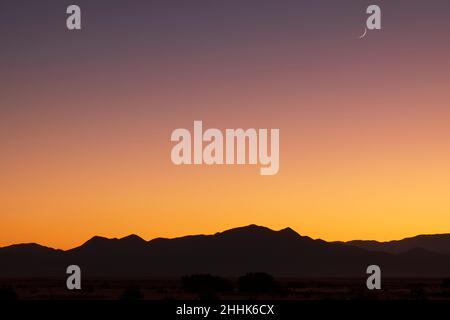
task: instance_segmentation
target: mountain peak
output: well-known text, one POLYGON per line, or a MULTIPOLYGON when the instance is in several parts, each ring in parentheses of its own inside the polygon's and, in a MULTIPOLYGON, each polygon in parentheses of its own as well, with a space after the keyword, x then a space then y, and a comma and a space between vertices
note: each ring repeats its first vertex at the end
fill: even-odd
POLYGON ((293 236, 298 237, 300 236, 296 231, 289 227, 284 228, 278 231, 276 231, 267 227, 261 226, 254 224, 250 224, 250 225, 234 228, 216 234, 273 234, 280 233, 278 234, 293 236))
POLYGON ((55 249, 48 247, 35 243, 18 243, 20 244, 15 244, 8 246, 0 248, 1 250, 6 251, 11 251, 30 252, 38 252, 53 251, 57 251, 57 249, 55 249))
POLYGON ((91 244, 95 244, 105 242, 110 239, 108 239, 108 238, 100 236, 93 236, 93 237, 86 241, 83 245, 91 244))
POLYGON ((136 244, 145 243, 147 242, 136 234, 132 234, 119 239, 117 238, 108 238, 100 236, 94 236, 83 244, 82 246, 84 247, 89 246, 98 246, 116 243, 132 244, 136 244))
POLYGON ((275 232, 275 231, 266 227, 255 225, 257 224, 250 224, 250 225, 239 227, 234 228, 226 230, 225 231, 216 233, 216 235, 238 235, 253 234, 266 233, 270 233, 275 232))
POLYGON ((300 233, 299 235, 296 231, 289 227, 287 227, 285 228, 278 231, 278 232, 285 235, 289 236, 300 237, 300 233))
POLYGON ((135 234, 131 234, 129 235, 124 237, 118 240, 121 240, 119 241, 136 242, 147 242, 144 239, 139 236, 135 234))

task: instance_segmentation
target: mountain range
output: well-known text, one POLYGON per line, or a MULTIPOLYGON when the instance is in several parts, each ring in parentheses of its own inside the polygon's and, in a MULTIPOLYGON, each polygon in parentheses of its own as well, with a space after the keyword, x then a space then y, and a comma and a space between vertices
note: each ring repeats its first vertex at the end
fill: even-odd
POLYGON ((251 225, 223 231, 212 235, 194 235, 170 239, 158 238, 147 241, 136 235, 131 235, 120 239, 95 236, 80 246, 69 250, 62 250, 50 248, 36 244, 18 244, 0 248, 0 278, 27 277, 58 277, 65 274, 67 266, 73 264, 81 266, 83 275, 91 277, 168 277, 190 274, 207 273, 226 276, 237 276, 250 272, 266 272, 277 276, 296 277, 366 277, 366 267, 373 264, 381 266, 383 276, 396 277, 450 277, 450 234, 423 235, 396 241, 385 242, 369 241, 329 242, 300 235, 290 228, 275 231, 262 226, 251 225))

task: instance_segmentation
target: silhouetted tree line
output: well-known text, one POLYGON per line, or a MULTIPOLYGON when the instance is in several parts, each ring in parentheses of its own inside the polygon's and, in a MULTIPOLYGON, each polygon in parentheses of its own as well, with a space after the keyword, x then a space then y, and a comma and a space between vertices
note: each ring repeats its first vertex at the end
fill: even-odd
POLYGON ((274 279, 270 274, 260 272, 258 273, 247 273, 246 275, 239 277, 238 282, 238 288, 240 292, 251 293, 272 293, 276 291, 278 287, 274 279))
POLYGON ((248 273, 242 276, 237 279, 237 285, 235 285, 229 280, 221 277, 208 274, 198 274, 183 276, 181 280, 182 284, 182 288, 188 291, 197 293, 234 291, 236 288, 239 292, 246 293, 273 293, 279 291, 279 287, 272 276, 269 274, 260 272, 258 273, 248 273))
POLYGON ((182 288, 188 291, 200 293, 208 291, 215 292, 222 292, 234 290, 231 282, 224 278, 218 276, 214 276, 209 274, 196 274, 194 275, 183 276, 181 280, 182 288))

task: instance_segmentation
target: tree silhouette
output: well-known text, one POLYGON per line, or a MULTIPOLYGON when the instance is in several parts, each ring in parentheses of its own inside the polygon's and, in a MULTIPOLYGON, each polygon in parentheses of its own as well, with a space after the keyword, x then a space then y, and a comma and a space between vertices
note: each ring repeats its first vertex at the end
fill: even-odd
POLYGON ((214 276, 207 274, 196 274, 192 275, 188 275, 181 278, 182 286, 184 289, 193 292, 201 293, 210 292, 221 292, 228 291, 232 290, 232 286, 230 282, 222 277, 214 276))
POLYGON ((243 292, 254 293, 266 293, 273 292, 278 288, 274 279, 270 274, 264 273, 247 273, 246 275, 239 277, 238 281, 238 285, 239 291, 243 292))

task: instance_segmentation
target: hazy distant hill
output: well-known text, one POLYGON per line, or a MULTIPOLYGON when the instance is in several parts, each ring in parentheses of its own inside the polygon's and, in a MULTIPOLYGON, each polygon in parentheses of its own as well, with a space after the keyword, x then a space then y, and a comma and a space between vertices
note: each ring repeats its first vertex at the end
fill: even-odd
POLYGON ((391 253, 399 253, 408 251, 417 248, 422 248, 429 251, 446 254, 450 254, 450 234, 439 234, 435 235, 419 235, 414 237, 406 238, 402 240, 397 240, 384 242, 360 240, 356 240, 345 242, 350 245, 369 250, 386 252, 391 253))
POLYGON ((366 267, 371 264, 380 264, 384 276, 410 276, 433 277, 450 276, 450 254, 445 251, 448 235, 421 236, 398 241, 394 247, 391 243, 379 243, 360 241, 344 243, 331 243, 302 236, 289 228, 278 231, 254 225, 250 225, 210 235, 198 235, 169 239, 159 238, 147 241, 133 234, 121 239, 109 239, 95 236, 79 247, 64 251, 43 247, 36 244, 24 244, 0 248, 0 277, 58 276, 65 275, 65 268, 72 263, 80 266, 84 275, 91 276, 117 277, 122 276, 145 277, 177 276, 194 273, 208 273, 222 275, 235 276, 254 271, 261 271, 280 276, 311 277, 342 277, 365 276, 366 267))

